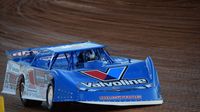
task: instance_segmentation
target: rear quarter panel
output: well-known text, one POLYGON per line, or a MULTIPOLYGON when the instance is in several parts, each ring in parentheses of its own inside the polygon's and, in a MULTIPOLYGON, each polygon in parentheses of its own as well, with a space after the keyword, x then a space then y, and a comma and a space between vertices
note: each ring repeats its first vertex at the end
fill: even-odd
POLYGON ((15 95, 16 93, 17 86, 18 80, 19 77, 21 73, 20 72, 21 67, 19 63, 18 65, 18 63, 11 60, 10 59, 7 63, 7 67, 6 69, 4 83, 2 93, 12 94, 15 95))

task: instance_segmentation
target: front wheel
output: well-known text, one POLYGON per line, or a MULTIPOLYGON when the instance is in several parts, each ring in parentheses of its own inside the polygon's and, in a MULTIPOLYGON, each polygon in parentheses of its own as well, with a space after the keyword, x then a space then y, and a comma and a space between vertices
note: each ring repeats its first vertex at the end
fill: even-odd
POLYGON ((57 106, 57 105, 54 101, 53 103, 54 91, 54 85, 52 81, 48 86, 47 90, 46 99, 47 108, 52 111, 53 110, 55 110, 57 106))
POLYGON ((22 98, 23 92, 24 94, 25 82, 24 77, 21 77, 21 78, 19 82, 19 91, 20 99, 22 103, 25 107, 36 106, 40 106, 42 103, 42 101, 36 101, 22 98))

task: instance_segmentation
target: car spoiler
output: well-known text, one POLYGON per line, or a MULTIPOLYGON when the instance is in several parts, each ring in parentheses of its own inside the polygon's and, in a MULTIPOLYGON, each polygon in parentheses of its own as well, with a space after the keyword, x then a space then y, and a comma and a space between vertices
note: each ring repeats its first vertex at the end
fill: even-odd
POLYGON ((16 50, 11 50, 5 51, 6 56, 9 58, 16 58, 25 57, 30 55, 30 53, 32 53, 36 54, 43 50, 44 50, 49 47, 53 47, 51 46, 44 46, 42 47, 28 48, 16 50))
POLYGON ((5 51, 6 56, 10 59, 14 58, 18 58, 23 57, 30 55, 30 53, 33 51, 30 49, 24 49, 20 50, 11 50, 5 51))
MULTIPOLYGON (((45 50, 47 48, 60 46, 65 45, 67 44, 60 44, 60 45, 46 46, 39 47, 33 48, 29 48, 17 50, 11 50, 5 51, 5 53, 9 59, 10 58, 21 57, 27 56, 31 53, 29 52, 38 53, 40 51, 45 50)), ((82 42, 75 42, 73 43, 70 44, 79 43, 84 43, 82 42)))

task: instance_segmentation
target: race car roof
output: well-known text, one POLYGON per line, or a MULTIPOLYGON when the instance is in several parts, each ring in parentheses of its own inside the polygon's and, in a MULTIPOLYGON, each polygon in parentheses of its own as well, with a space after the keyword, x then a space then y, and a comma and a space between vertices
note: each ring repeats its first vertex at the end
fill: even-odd
POLYGON ((57 53, 65 52, 70 51, 84 50, 89 49, 98 48, 102 48, 105 46, 103 45, 92 42, 81 42, 83 43, 78 43, 70 44, 62 45, 51 47, 46 48, 46 49, 54 52, 57 53))

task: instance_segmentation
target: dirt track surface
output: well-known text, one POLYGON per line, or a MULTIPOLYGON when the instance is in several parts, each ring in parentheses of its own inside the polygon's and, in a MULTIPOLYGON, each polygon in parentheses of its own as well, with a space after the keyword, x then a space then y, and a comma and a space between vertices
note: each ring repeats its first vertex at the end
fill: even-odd
MULTIPOLYGON (((67 107, 67 111, 78 112, 100 112, 104 111, 109 112, 115 111, 122 112, 153 112, 160 111, 165 112, 169 111, 180 112, 196 112, 200 111, 200 34, 200 2, 197 0, 155 0, 150 2, 149 0, 105 0, 98 1, 88 0, 70 0, 66 1, 60 0, 1 0, 0 3, 0 83, 0 89, 2 89, 7 58, 4 53, 5 50, 51 45, 88 40, 106 44, 111 54, 141 59, 145 59, 146 56, 150 55, 153 59, 159 74, 161 85, 162 94, 164 98, 164 104, 159 106, 126 107, 122 108, 112 107, 102 107, 87 105, 70 105, 67 107)), ((45 112, 49 111, 44 106, 40 107, 28 108, 23 107, 18 97, 2 94, 5 97, 5 108, 7 112, 45 112)))

